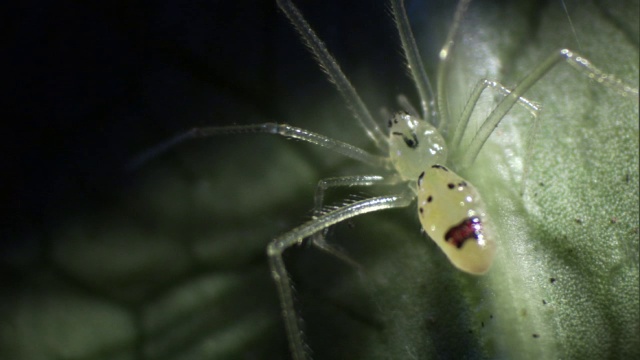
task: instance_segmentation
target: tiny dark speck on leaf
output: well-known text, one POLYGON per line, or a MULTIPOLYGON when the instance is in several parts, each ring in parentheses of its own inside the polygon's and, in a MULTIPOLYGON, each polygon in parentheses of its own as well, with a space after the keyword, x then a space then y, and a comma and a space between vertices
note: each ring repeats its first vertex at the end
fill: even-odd
POLYGON ((538 338, 541 336, 539 334, 533 333, 532 336, 534 338, 538 338))

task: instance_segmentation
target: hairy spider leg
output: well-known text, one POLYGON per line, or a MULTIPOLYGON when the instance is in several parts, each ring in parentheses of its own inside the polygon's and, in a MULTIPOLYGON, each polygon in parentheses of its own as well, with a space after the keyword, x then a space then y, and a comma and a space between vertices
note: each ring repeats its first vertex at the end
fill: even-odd
POLYGON ((296 360, 302 360, 308 358, 302 332, 298 323, 298 317, 295 310, 291 281, 282 258, 282 253, 290 247, 300 243, 306 238, 332 225, 350 218, 367 213, 388 209, 407 207, 412 203, 415 196, 408 191, 402 194, 376 197, 356 202, 329 212, 294 229, 274 239, 268 246, 267 250, 272 276, 276 284, 281 303, 281 308, 292 357, 296 360))

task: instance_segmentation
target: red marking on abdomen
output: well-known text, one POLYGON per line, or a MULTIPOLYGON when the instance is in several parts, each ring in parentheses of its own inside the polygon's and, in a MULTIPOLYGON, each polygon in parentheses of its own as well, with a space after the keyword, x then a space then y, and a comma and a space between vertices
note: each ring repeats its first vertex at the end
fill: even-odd
POLYGON ((445 235, 445 240, 458 248, 461 248, 466 240, 471 239, 477 240, 482 233, 482 225, 481 220, 477 217, 473 217, 463 220, 461 223, 450 228, 445 235))

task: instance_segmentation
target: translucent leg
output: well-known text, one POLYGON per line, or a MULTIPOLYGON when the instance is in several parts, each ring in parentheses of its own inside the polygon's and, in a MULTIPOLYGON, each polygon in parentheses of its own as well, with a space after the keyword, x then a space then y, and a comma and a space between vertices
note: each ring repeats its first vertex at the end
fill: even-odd
POLYGON ((289 344, 293 359, 298 360, 307 359, 304 341, 295 310, 292 289, 292 284, 282 258, 282 254, 287 248, 300 243, 306 238, 332 225, 342 221, 363 214, 388 209, 406 207, 413 201, 414 196, 409 192, 402 194, 370 198, 350 204, 329 212, 298 227, 275 239, 268 245, 267 252, 272 276, 276 284, 280 300, 289 344))
POLYGON ((446 92, 445 84, 447 84, 447 80, 450 68, 451 55, 455 38, 463 18, 463 16, 467 9, 471 0, 460 0, 455 11, 453 21, 444 44, 439 53, 440 60, 437 72, 436 90, 437 92, 437 112, 439 116, 438 123, 438 131, 445 136, 449 131, 450 121, 448 118, 448 99, 446 92))
MULTIPOLYGON (((376 175, 360 175, 356 176, 334 177, 320 180, 317 185, 314 200, 314 209, 313 218, 317 220, 323 213, 325 191, 330 188, 360 186, 367 186, 391 184, 396 184, 399 180, 395 177, 386 178, 376 175)), ((313 244, 324 251, 333 255, 352 266, 360 268, 359 264, 337 248, 328 244, 325 239, 329 228, 328 227, 312 235, 311 239, 313 244)))
POLYGON ((263 133, 283 136, 289 138, 305 141, 313 144, 336 152, 361 162, 375 166, 384 166, 387 160, 383 157, 374 155, 364 150, 352 145, 303 129, 284 124, 268 123, 236 126, 194 128, 184 133, 178 135, 138 155, 127 164, 126 168, 129 170, 135 170, 141 165, 158 156, 173 147, 187 140, 197 138, 202 138, 219 135, 240 134, 263 133))
POLYGON ((490 135, 507 113, 518 100, 533 85, 544 76, 557 64, 563 62, 568 64, 572 67, 598 83, 602 84, 625 96, 638 96, 638 89, 625 84, 614 76, 605 73, 593 65, 586 59, 568 49, 562 49, 555 52, 544 61, 523 79, 512 92, 507 95, 496 107, 490 114, 480 127, 466 150, 461 163, 463 167, 468 167, 474 162, 480 150, 490 135))
MULTIPOLYGON (((508 96, 511 92, 511 91, 498 82, 481 79, 475 86, 459 119, 451 142, 451 147, 454 149, 460 149, 460 143, 467 129, 469 120, 474 109, 480 97, 484 90, 490 87, 496 90, 503 96, 508 96)), ((518 97, 517 101, 531 112, 534 117, 536 117, 540 109, 540 105, 523 97, 518 97)))
MULTIPOLYGON (((402 94, 401 94, 397 96, 397 100, 399 105, 401 109, 405 111, 411 115, 417 118, 421 118, 421 115, 417 112, 417 111, 411 104, 406 96, 402 94)), ((425 119, 423 116, 422 118, 425 119)))
MULTIPOLYGON (((437 112, 439 117, 438 122, 438 131, 443 135, 448 137, 451 125, 448 112, 449 107, 448 102, 448 97, 445 89, 450 68, 451 55, 455 42, 456 36, 464 15, 467 10, 471 0, 460 0, 457 5, 452 23, 443 46, 439 54, 440 61, 437 73, 437 112)), ((463 114, 457 124, 452 144, 459 144, 474 106, 483 91, 486 87, 492 87, 498 90, 504 94, 508 94, 511 92, 500 84, 486 80, 481 80, 476 86, 464 111, 463 114)), ((526 106, 530 105, 535 107, 535 104, 529 102, 518 94, 515 98, 526 106)), ((455 145, 454 148, 459 148, 455 145)))
POLYGON ((366 132, 369 138, 373 140, 380 149, 386 150, 387 144, 387 137, 385 133, 381 131, 378 125, 374 120, 365 104, 361 99, 353 86, 344 74, 335 58, 331 55, 322 41, 318 37, 304 18, 300 12, 290 0, 277 0, 278 6, 289 19, 294 26, 322 69, 327 75, 329 79, 336 87, 347 103, 352 112, 366 132))
POLYGON ((420 97, 422 113, 422 119, 428 121, 435 126, 435 116, 428 111, 433 110, 432 101, 435 98, 415 41, 405 9, 403 0, 391 0, 391 6, 392 12, 399 35, 401 41, 404 54, 407 62, 407 66, 411 74, 420 97))

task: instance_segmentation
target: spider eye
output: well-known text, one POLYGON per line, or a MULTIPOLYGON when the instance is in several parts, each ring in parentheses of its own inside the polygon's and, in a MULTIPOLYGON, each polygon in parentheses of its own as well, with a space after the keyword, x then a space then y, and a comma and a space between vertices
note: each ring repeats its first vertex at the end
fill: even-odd
POLYGON ((418 147, 419 142, 417 137, 415 133, 411 133, 411 137, 407 136, 404 134, 400 132, 392 132, 392 135, 403 137, 402 138, 407 147, 414 149, 418 147))
POLYGON ((403 139, 406 145, 410 148, 417 148, 418 144, 418 140, 415 134, 412 134, 412 139, 409 138, 405 136, 404 135, 403 139))

